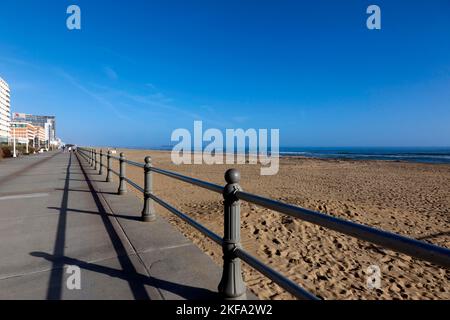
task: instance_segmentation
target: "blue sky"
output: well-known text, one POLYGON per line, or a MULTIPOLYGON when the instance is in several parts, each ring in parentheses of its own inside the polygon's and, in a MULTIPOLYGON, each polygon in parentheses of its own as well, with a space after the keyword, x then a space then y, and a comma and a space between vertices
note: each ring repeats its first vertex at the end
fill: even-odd
POLYGON ((281 146, 450 146, 450 1, 368 1, 358 0, 334 1, 204 0, 125 1, 83 0, 2 0, 0 15, 0 76, 9 82, 12 90, 12 110, 16 112, 57 115, 58 133, 64 141, 85 145, 113 145, 143 147, 156 147, 169 144, 172 131, 178 128, 193 128, 193 120, 203 120, 205 128, 280 128, 281 146), (82 31, 69 31, 66 27, 66 8, 73 3, 79 5, 82 11, 82 31), (380 5, 382 14, 382 30, 366 29, 366 8, 371 4, 380 5))

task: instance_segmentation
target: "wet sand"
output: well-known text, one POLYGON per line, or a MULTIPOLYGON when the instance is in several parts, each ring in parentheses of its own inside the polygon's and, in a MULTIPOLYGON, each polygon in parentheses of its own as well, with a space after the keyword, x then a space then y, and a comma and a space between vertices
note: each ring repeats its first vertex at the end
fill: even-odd
MULTIPOLYGON (((260 176, 260 167, 256 165, 187 165, 177 166, 172 164, 169 152, 123 149, 128 159, 140 162, 148 155, 152 156, 154 166, 222 185, 225 184, 223 176, 227 168, 236 167, 241 171, 241 186, 246 191, 408 236, 450 248, 450 165, 423 164, 377 161, 324 160, 299 158, 281 158, 280 171, 276 176, 260 176)), ((243 202, 241 208, 243 247, 308 290, 325 299, 450 299, 450 271, 352 238, 284 215, 243 202), (381 289, 369 289, 367 285, 367 267, 377 264, 381 270, 381 289)), ((217 233, 223 235, 222 199, 220 195, 160 175, 154 174, 154 190, 157 195, 217 233)), ((293 297, 268 279, 244 264, 244 278, 249 288, 261 299, 292 299, 293 297)), ((191 227, 157 205, 157 213, 168 220, 197 245, 211 256, 217 264, 221 264, 221 248, 191 227)), ((142 169, 127 166, 128 177, 142 185, 143 180, 142 169)))

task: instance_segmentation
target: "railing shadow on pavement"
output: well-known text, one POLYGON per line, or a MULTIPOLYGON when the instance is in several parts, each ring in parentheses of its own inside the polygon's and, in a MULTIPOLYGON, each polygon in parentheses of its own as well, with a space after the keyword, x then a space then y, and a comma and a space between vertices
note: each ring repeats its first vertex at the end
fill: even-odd
MULTIPOLYGON (((90 193, 90 190, 84 190, 72 189, 68 189, 69 192, 75 192, 90 193)), ((98 194, 106 194, 113 195, 117 193, 109 192, 101 192, 97 191, 98 194)), ((55 189, 55 191, 64 191, 64 189, 57 189, 59 188, 55 189)), ((86 181, 84 180, 78 180, 81 181, 86 181)), ((74 180, 69 180, 72 181, 74 180)), ((93 181, 92 179, 91 181, 93 181)))
MULTIPOLYGON (((84 214, 99 215, 103 214, 109 217, 125 219, 125 220, 138 221, 142 221, 141 217, 132 216, 117 214, 102 213, 94 211, 84 210, 77 209, 67 208, 67 212, 79 213, 84 214)), ((56 210, 60 211, 61 209, 62 208, 54 207, 46 207, 51 210, 56 210)))
MULTIPOLYGON (((217 293, 207 289, 185 285, 168 281, 151 276, 145 275, 135 272, 129 272, 129 270, 122 270, 113 268, 68 257, 56 257, 50 254, 43 252, 31 252, 29 255, 45 259, 51 262, 55 262, 73 266, 77 266, 81 269, 94 272, 99 273, 127 281, 129 283, 136 283, 137 286, 148 286, 167 291, 186 299, 192 299, 192 296, 199 300, 211 300, 220 299, 217 293)), ((147 294, 141 296, 134 293, 135 299, 149 299, 147 294)), ((58 281, 55 285, 56 287, 59 283, 58 281)))
MULTIPOLYGON (((68 193, 70 174, 71 176, 72 158, 72 153, 69 157, 69 162, 66 169, 66 180, 64 184, 63 194, 62 196, 60 212, 58 219, 55 242, 54 247, 53 255, 57 258, 64 256, 65 242, 65 238, 67 218, 68 193)), ((52 266, 48 285, 47 294, 47 300, 57 300, 61 299, 62 295, 62 290, 63 272, 62 268, 63 264, 59 259, 55 259, 52 263, 52 266), (56 283, 61 285, 53 285, 56 283)))

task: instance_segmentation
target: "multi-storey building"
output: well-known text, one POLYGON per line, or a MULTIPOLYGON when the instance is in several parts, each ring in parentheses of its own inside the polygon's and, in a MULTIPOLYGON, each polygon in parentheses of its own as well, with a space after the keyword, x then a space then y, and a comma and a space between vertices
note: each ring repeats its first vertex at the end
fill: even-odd
POLYGON ((0 76, 0 142, 7 142, 10 137, 11 116, 10 103, 10 91, 9 86, 0 76))
POLYGON ((56 139, 56 116, 45 116, 35 115, 20 113, 13 113, 13 119, 14 121, 30 123, 32 125, 41 127, 45 129, 45 136, 46 136, 45 140, 51 145, 56 139))
POLYGON ((11 133, 12 139, 16 138, 16 142, 24 144, 26 143, 35 145, 34 144, 35 134, 35 126, 32 125, 28 123, 22 123, 14 122, 14 120, 11 124, 11 133))
POLYGON ((35 126, 34 139, 34 145, 36 148, 41 147, 45 147, 46 143, 46 135, 45 128, 39 126, 35 126))
POLYGON ((16 143, 23 144, 27 144, 36 148, 48 147, 45 128, 39 126, 35 126, 29 123, 17 121, 11 121, 11 140, 15 139, 16 143))

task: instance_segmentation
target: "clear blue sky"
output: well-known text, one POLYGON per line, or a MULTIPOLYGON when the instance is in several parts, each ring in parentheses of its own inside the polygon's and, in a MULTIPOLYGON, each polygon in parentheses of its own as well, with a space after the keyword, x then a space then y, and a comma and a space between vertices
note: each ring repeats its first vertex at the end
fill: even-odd
POLYGON ((282 146, 450 146, 450 1, 384 1, 344 0, 339 1, 261 0, 154 0, 105 1, 101 0, 2 0, 0 15, 0 75, 12 85, 12 111, 57 115, 59 136, 65 141, 85 145, 112 145, 154 147, 169 144, 172 130, 179 128, 192 128, 194 120, 203 120, 206 127, 225 128, 279 128, 282 146), (71 4, 80 5, 82 12, 82 31, 69 31, 66 27, 66 9, 71 4), (366 7, 371 4, 380 5, 382 12, 382 30, 369 31, 366 27, 366 7))

